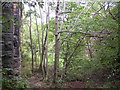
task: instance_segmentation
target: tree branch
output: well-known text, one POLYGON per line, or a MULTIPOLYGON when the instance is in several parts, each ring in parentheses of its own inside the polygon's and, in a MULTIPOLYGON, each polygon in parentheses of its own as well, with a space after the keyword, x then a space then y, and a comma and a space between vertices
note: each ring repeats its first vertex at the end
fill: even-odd
MULTIPOLYGON (((67 59, 67 60, 71 59, 73 55, 77 49, 80 45, 80 44, 82 41, 82 39, 79 38, 75 47, 74 46, 74 50, 72 51, 67 59)), ((83 39, 86 37, 84 35, 83 39)), ((68 61, 67 63, 69 63, 68 61)))
POLYGON ((100 37, 100 34, 108 34, 113 33, 108 31, 106 32, 93 33, 90 33, 78 31, 60 31, 57 33, 64 33, 62 32, 73 33, 79 33, 87 35, 90 37, 95 37, 102 38, 104 37, 100 37))
POLYGON ((62 14, 71 13, 75 13, 86 14, 90 14, 90 13, 78 12, 68 11, 64 11, 66 12, 62 12, 58 13, 58 15, 62 14))
POLYGON ((112 14, 110 9, 109 2, 108 5, 108 11, 111 16, 114 20, 118 21, 116 17, 112 14))
POLYGON ((92 37, 99 37, 99 35, 97 34, 84 32, 78 31, 61 31, 57 33, 69 32, 67 33, 79 33, 87 35, 90 35, 92 37))

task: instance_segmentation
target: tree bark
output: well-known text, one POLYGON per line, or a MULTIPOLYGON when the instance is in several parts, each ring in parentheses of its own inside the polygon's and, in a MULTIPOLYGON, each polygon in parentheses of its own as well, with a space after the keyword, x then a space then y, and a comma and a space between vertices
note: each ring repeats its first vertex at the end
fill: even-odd
POLYGON ((46 33, 47 37, 45 38, 47 38, 46 43, 46 48, 45 53, 46 63, 45 68, 46 66, 46 80, 48 77, 48 43, 49 37, 48 39, 49 33, 50 24, 49 26, 50 22, 49 24, 49 2, 47 3, 48 5, 48 12, 46 18, 46 25, 47 23, 46 33))
POLYGON ((59 0, 57 2, 56 12, 55 23, 56 21, 55 25, 56 23, 55 28, 55 55, 54 68, 54 72, 53 83, 56 84, 57 77, 57 73, 59 64, 58 65, 59 61, 59 54, 60 46, 59 47, 60 44, 59 38, 60 40, 60 34, 58 32, 58 27, 59 29, 58 24, 58 18, 59 4, 59 0))
POLYGON ((32 70, 31 70, 33 74, 34 70, 34 58, 33 45, 32 37, 31 24, 32 20, 31 17, 31 13, 30 15, 30 24, 29 28, 30 38, 30 42, 31 46, 30 44, 31 51, 32 61, 32 70))
POLYGON ((65 77, 63 78, 66 78, 67 74, 68 62, 68 55, 69 51, 68 53, 69 47, 69 45, 67 41, 66 43, 66 52, 64 61, 65 63, 64 64, 65 70, 64 75, 65 77))
POLYGON ((92 61, 93 57, 90 45, 89 41, 86 41, 89 54, 90 59, 91 59, 92 61))
POLYGON ((40 38, 40 33, 38 27, 37 16, 35 16, 36 23, 37 35, 38 40, 39 52, 39 58, 41 61, 41 51, 40 38))
POLYGON ((42 44, 41 53, 40 63, 38 71, 39 71, 39 73, 43 74, 44 73, 43 68, 43 64, 44 52, 43 54, 44 50, 44 44, 43 46, 44 42, 43 44, 44 40, 44 36, 43 23, 42 18, 43 20, 42 15, 42 14, 40 6, 39 7, 41 19, 41 24, 42 36, 41 40, 42 44))

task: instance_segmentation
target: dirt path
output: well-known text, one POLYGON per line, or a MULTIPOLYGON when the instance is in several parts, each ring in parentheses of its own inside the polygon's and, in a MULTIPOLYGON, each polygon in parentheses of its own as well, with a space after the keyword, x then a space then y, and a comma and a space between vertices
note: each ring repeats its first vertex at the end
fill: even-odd
POLYGON ((84 82, 76 81, 70 81, 68 82, 69 88, 87 88, 85 84, 82 83, 84 82))
MULTIPOLYGON (((46 83, 42 81, 44 79, 42 78, 38 75, 34 75, 36 76, 32 76, 29 80, 29 81, 33 86, 35 88, 54 88, 54 84, 53 86, 51 83, 46 83)), ((67 81, 61 84, 58 83, 57 88, 88 88, 86 86, 83 82, 77 81, 67 81)))
POLYGON ((31 85, 35 88, 47 88, 52 87, 48 84, 43 82, 43 80, 42 76, 39 75, 37 74, 35 75, 30 78, 29 78, 28 82, 29 81, 31 85))

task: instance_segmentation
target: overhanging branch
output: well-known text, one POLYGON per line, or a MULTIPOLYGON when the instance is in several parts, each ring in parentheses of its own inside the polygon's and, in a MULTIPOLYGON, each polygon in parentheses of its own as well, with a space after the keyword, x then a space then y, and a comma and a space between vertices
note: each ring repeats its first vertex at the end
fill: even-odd
POLYGON ((57 33, 59 33, 67 32, 68 33, 79 33, 93 37, 100 37, 98 34, 90 33, 78 31, 61 31, 57 33))
POLYGON ((74 13, 85 14, 89 14, 91 13, 80 12, 76 12, 70 11, 67 11, 63 12, 57 13, 59 14, 57 15, 69 13, 74 13))
POLYGON ((90 33, 78 31, 60 31, 57 33, 65 33, 63 32, 72 33, 80 33, 86 35, 90 37, 93 37, 104 38, 99 35, 103 34, 109 34, 113 32, 104 32, 94 33, 90 33))

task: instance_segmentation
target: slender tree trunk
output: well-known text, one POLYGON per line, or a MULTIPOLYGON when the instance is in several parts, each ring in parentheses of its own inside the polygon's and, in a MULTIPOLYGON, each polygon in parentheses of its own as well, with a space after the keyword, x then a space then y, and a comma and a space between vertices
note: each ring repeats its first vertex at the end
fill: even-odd
POLYGON ((40 63, 39 70, 42 74, 44 74, 44 70, 43 65, 44 61, 43 63, 44 59, 44 52, 45 48, 44 41, 44 30, 42 30, 42 48, 41 59, 40 63))
POLYGON ((36 23, 37 35, 38 41, 39 53, 39 58, 41 61, 41 51, 40 38, 40 33, 38 27, 37 16, 35 17, 36 23))
POLYGON ((34 56, 35 66, 36 71, 37 69, 37 53, 36 48, 34 52, 34 56))
POLYGON ((47 23, 46 34, 47 35, 46 39, 47 37, 46 42, 46 48, 45 53, 46 63, 45 68, 46 66, 46 80, 48 76, 48 43, 49 37, 48 39, 49 33, 49 27, 50 29, 49 23, 50 25, 49 20, 49 2, 47 3, 48 5, 48 12, 46 18, 46 25, 47 23))
POLYGON ((88 45, 87 49, 88 47, 89 56, 92 61, 93 58, 92 53, 89 41, 85 41, 87 42, 87 47, 88 45))
MULTIPOLYGON (((60 27, 60 31, 62 31, 63 26, 64 22, 64 18, 65 16, 66 15, 62 14, 61 19, 62 19, 60 23, 61 24, 60 27)), ((65 11, 66 3, 65 4, 64 0, 63 1, 63 6, 64 4, 62 12, 63 11, 65 11)))
POLYGON ((59 4, 59 0, 57 2, 56 14, 55 23, 56 24, 55 27, 56 28, 55 31, 55 55, 54 68, 54 73, 53 82, 55 85, 57 78, 57 74, 59 63, 58 65, 59 61, 59 55, 60 45, 59 47, 60 43, 60 40, 59 42, 60 37, 60 33, 58 33, 58 18, 59 4))
MULTIPOLYGON (((74 49, 67 58, 66 65, 66 70, 70 62, 69 61, 73 56, 75 52, 80 45, 80 43, 82 40, 83 39, 78 39, 77 43, 74 48, 74 49)), ((83 40, 85 37, 84 35, 83 40)))
POLYGON ((31 51, 32 61, 32 74, 34 70, 34 57, 33 53, 34 55, 33 50, 33 46, 32 37, 31 24, 32 20, 31 17, 31 13, 30 15, 30 24, 29 28, 30 36, 30 42, 31 46, 30 44, 31 51))
POLYGON ((37 53, 35 53, 35 57, 36 67, 36 71, 37 69, 37 53))
POLYGON ((46 48, 47 39, 48 35, 47 31, 46 29, 46 34, 45 39, 43 45, 43 51, 42 49, 43 55, 43 62, 42 60, 43 64, 42 62, 43 66, 43 75, 45 78, 46 74, 46 65, 45 56, 46 52, 45 54, 46 48))
POLYGON ((65 78, 67 76, 67 72, 68 64, 68 58, 67 60, 68 56, 68 52, 69 48, 68 42, 66 42, 66 52, 64 61, 65 63, 64 62, 65 72, 64 71, 65 78))
MULTIPOLYGON (((23 48, 22 48, 24 40, 25 39, 21 38, 21 45, 20 46, 21 58, 23 57, 23 48)), ((23 37, 24 36, 22 31, 21 30, 21 35, 19 36, 23 37)), ((22 29, 23 29, 23 28, 22 27, 22 29)), ((22 59, 22 61, 23 61, 23 60, 22 59)))
POLYGON ((42 74, 44 73, 43 68, 43 64, 44 52, 43 54, 44 48, 44 44, 43 46, 44 38, 44 32, 42 18, 43 20, 42 15, 42 14, 40 6, 39 7, 41 19, 41 24, 42 36, 41 40, 42 42, 42 46, 41 51, 42 49, 41 54, 40 63, 38 71, 42 74))

